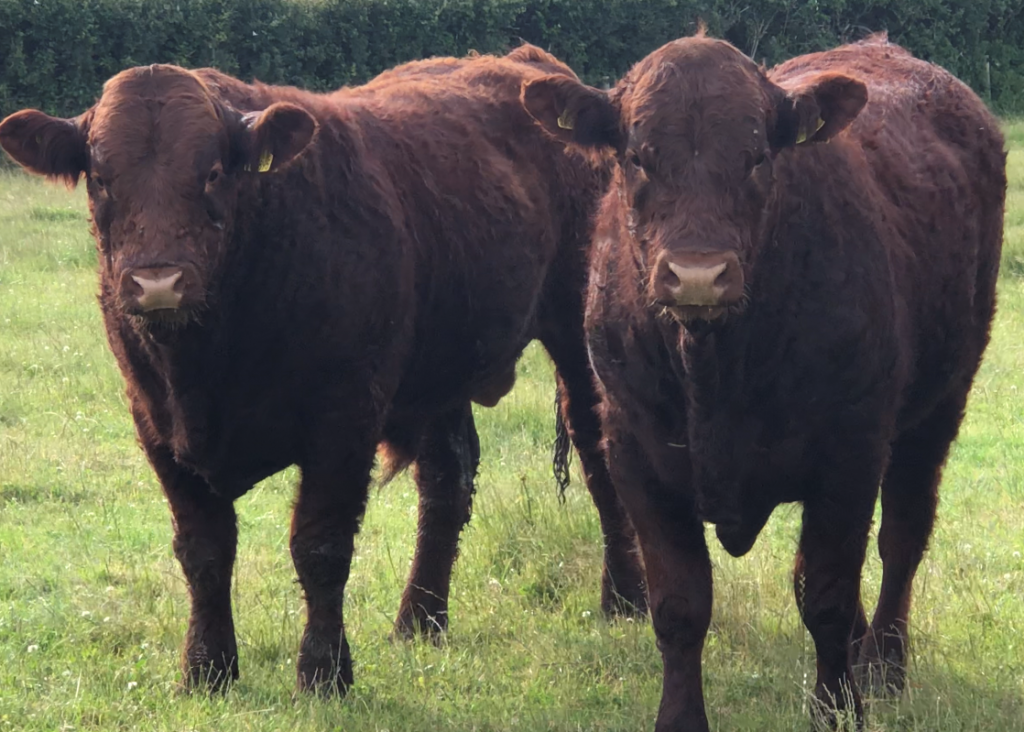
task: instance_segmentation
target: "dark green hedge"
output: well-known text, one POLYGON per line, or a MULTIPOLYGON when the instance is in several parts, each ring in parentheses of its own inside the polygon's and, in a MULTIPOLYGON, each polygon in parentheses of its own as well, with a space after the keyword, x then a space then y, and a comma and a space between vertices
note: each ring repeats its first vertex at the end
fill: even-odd
POLYGON ((700 17, 714 33, 769 64, 883 29, 918 55, 948 67, 1004 112, 1024 112, 1024 0, 659 0, 0 0, 0 116, 26 106, 64 115, 76 114, 91 104, 106 79, 125 67, 155 62, 214 66, 240 77, 324 89, 361 81, 399 62, 431 55, 461 55, 473 48, 482 52, 508 50, 522 39, 541 45, 565 60, 592 84, 611 82, 637 60, 667 40, 692 33, 700 17))

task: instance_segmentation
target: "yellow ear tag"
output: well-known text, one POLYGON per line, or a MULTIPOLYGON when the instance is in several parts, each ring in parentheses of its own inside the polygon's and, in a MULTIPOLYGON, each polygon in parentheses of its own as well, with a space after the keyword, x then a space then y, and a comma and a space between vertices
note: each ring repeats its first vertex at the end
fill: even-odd
POLYGON ((269 170, 273 162, 273 155, 269 150, 262 152, 259 162, 258 169, 260 173, 265 173, 269 170))
POLYGON ((801 130, 798 135, 795 144, 799 145, 807 141, 811 135, 816 134, 825 124, 823 119, 819 118, 816 124, 814 132, 809 135, 806 130, 801 130))
POLYGON ((571 130, 574 128, 574 118, 570 115, 570 111, 568 108, 557 118, 557 124, 560 129, 571 130))

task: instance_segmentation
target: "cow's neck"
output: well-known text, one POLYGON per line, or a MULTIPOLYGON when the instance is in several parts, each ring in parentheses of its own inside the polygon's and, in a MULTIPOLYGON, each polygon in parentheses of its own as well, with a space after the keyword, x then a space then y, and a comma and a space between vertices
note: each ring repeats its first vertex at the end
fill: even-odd
POLYGON ((253 255, 259 248, 245 246, 244 233, 235 231, 221 266, 209 277, 208 306, 194 321, 177 330, 165 333, 137 331, 155 376, 161 387, 152 394, 155 409, 162 417, 162 435, 180 459, 197 466, 209 460, 212 453, 218 449, 220 421, 216 415, 222 410, 224 390, 239 386, 239 379, 249 378, 249 373, 231 373, 245 359, 238 351, 252 345, 246 341, 246 335, 258 334, 270 338, 273 324, 267 320, 268 309, 248 303, 252 296, 244 280, 257 281, 267 297, 273 299, 280 268, 253 255))
POLYGON ((191 324, 176 331, 168 333, 154 333, 141 329, 136 330, 152 374, 147 392, 150 410, 162 441, 168 444, 178 457, 190 463, 204 452, 209 433, 209 423, 211 384, 216 378, 209 368, 213 362, 208 353, 209 324, 191 324))
MULTIPOLYGON (((784 458, 789 444, 778 446, 780 416, 772 409, 777 376, 785 358, 785 315, 761 301, 776 302, 780 293, 763 291, 776 286, 775 280, 766 278, 757 270, 787 268, 793 263, 777 261, 789 255, 773 255, 773 261, 759 260, 750 275, 755 286, 749 306, 740 314, 730 313, 722 323, 678 326, 675 346, 682 363, 681 375, 686 392, 687 425, 695 493, 704 518, 719 525, 719 535, 729 552, 742 553, 749 549, 779 499, 789 499, 783 476, 787 468, 776 461, 784 458), (765 333, 778 333, 780 338, 757 337, 765 333), (783 486, 775 486, 781 477, 783 486)), ((770 223, 765 229, 763 251, 770 248, 775 229, 770 223)))
POLYGON ((741 317, 727 324, 702 330, 679 328, 677 347, 682 362, 681 376, 685 390, 687 435, 692 468, 692 487, 702 518, 717 525, 722 543, 729 552, 739 556, 749 550, 775 505, 767 486, 758 486, 756 491, 748 490, 751 476, 762 470, 768 450, 762 389, 771 374, 751 373, 750 324, 741 317))

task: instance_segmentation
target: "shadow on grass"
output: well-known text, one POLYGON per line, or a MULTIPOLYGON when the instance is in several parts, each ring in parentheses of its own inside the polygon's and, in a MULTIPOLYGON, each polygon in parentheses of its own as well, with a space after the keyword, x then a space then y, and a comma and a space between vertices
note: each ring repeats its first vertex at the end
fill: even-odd
POLYGON ((80 210, 76 208, 45 206, 36 206, 29 210, 29 219, 37 221, 50 222, 88 221, 88 217, 80 210))
POLYGON ((49 503, 68 505, 77 505, 92 498, 88 492, 57 488, 50 484, 38 485, 16 484, 0 484, 0 506, 9 503, 17 503, 23 505, 49 503))

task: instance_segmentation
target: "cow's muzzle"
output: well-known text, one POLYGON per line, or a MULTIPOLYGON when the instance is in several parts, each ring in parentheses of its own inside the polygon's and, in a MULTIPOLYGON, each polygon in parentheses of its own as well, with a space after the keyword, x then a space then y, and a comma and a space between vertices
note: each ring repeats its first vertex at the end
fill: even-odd
POLYGON ((742 303, 744 291, 744 278, 741 264, 737 255, 732 251, 700 253, 665 250, 661 252, 657 258, 653 272, 651 285, 656 302, 668 308, 673 315, 684 321, 700 319, 713 320, 723 315, 732 307, 742 303))
POLYGON ((123 272, 120 282, 120 297, 127 311, 135 315, 149 316, 186 309, 197 302, 198 274, 192 265, 176 266, 143 267, 127 269, 123 272))

